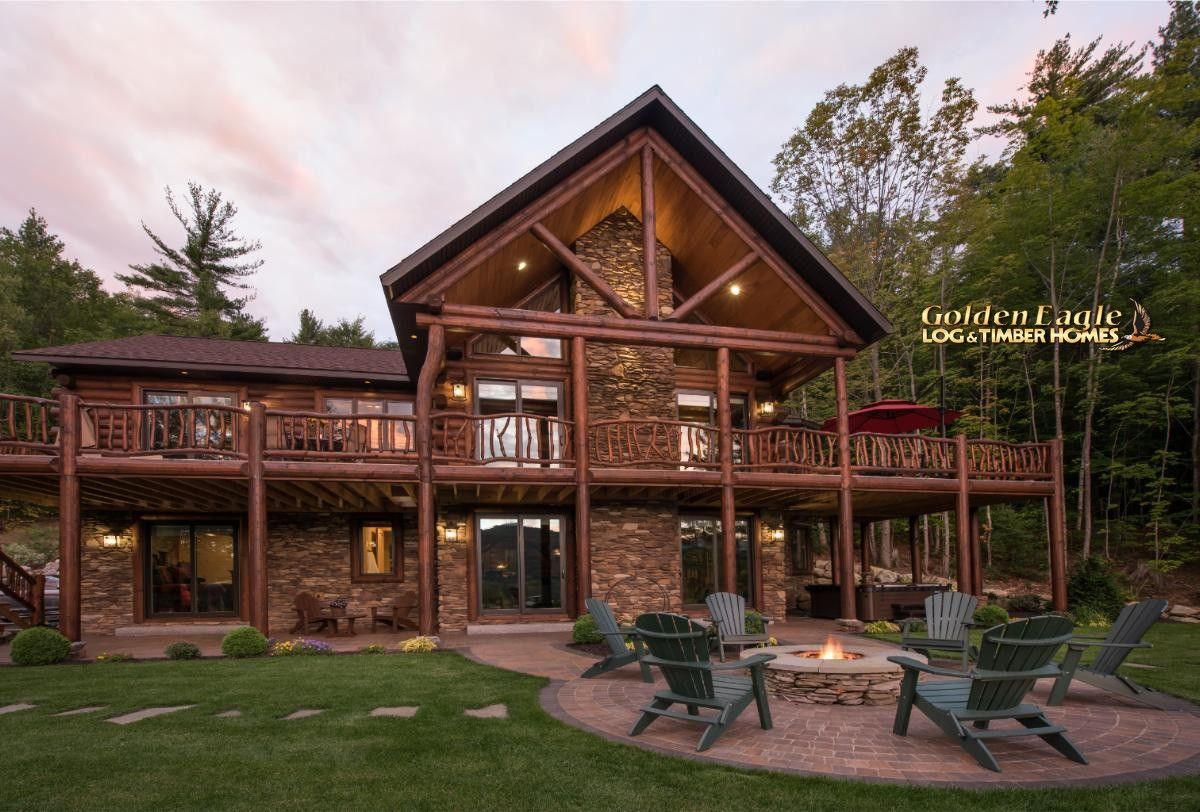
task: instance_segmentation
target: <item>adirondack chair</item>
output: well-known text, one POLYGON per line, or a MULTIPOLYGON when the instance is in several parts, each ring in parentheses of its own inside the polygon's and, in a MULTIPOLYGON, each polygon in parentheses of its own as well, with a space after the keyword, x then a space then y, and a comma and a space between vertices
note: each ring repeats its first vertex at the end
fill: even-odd
POLYGON ((961 653, 963 671, 967 670, 970 656, 973 652, 969 640, 969 631, 973 624, 974 613, 978 604, 978 599, 968 593, 946 591, 934 593, 924 600, 926 632, 924 636, 910 635, 909 630, 918 620, 910 618, 903 620, 901 627, 901 650, 914 650, 929 658, 931 651, 953 651, 961 653))
POLYGON ((887 659, 903 667, 904 673, 893 729, 895 735, 906 736, 912 709, 914 705, 973 756, 981 766, 999 772, 1000 768, 984 742, 989 739, 1037 735, 1069 759, 1086 765, 1087 760, 1065 733, 1065 728, 1051 723, 1038 706, 1022 702, 1038 679, 1058 677, 1062 671, 1051 660, 1062 644, 1070 639, 1072 624, 1065 618, 1054 616, 1038 616, 994 627, 985 632, 975 669, 963 678, 961 672, 920 663, 908 657, 892 656, 887 659), (1014 719, 1023 726, 1016 729, 991 730, 987 727, 992 721, 1014 719), (959 678, 918 684, 920 673, 959 678))
POLYGON ((294 598, 294 609, 297 614, 297 623, 291 628, 292 633, 307 633, 312 625, 316 631, 324 630, 330 621, 325 617, 320 616, 326 612, 320 600, 309 592, 299 592, 294 598))
POLYGON ((762 668, 776 655, 760 654, 731 663, 710 662, 707 629, 686 617, 662 612, 639 615, 634 625, 650 652, 643 657, 643 662, 658 667, 666 679, 667 689, 656 693, 650 705, 641 708, 642 713, 630 732, 631 736, 640 735, 656 718, 665 717, 704 724, 707 728, 701 737, 697 751, 707 750, 753 701, 757 704, 760 723, 764 730, 771 729, 772 723, 762 668), (728 675, 721 672, 750 669, 750 677, 728 675), (673 704, 685 705, 687 713, 669 710, 673 704), (700 707, 715 710, 716 714, 701 714, 700 707))
MULTIPOLYGON (((705 602, 710 614, 710 620, 716 628, 719 655, 721 662, 725 662, 725 649, 726 645, 743 647, 768 642, 770 636, 764 633, 758 634, 747 633, 745 620, 746 602, 742 596, 733 593, 717 592, 707 596, 705 602)), ((768 618, 763 618, 764 626, 770 622, 768 618)))
POLYGON ((592 678, 632 663, 638 662, 641 668, 642 680, 647 683, 653 682, 653 676, 649 665, 642 661, 643 645, 637 636, 635 627, 620 627, 608 602, 595 598, 588 598, 585 602, 588 612, 595 621, 599 632, 604 636, 611 650, 610 654, 589 668, 582 674, 582 678, 592 678), (634 648, 630 650, 625 643, 632 635, 634 648))
POLYGON ((372 632, 378 623, 382 623, 391 627, 394 631, 411 630, 416 630, 417 626, 411 616, 413 610, 417 607, 418 601, 416 593, 407 590, 390 603, 371 607, 371 626, 372 632))
POLYGON ((1116 673, 1132 649, 1152 647, 1141 639, 1168 606, 1167 600, 1153 599, 1126 606, 1121 612, 1106 637, 1075 636, 1068 644, 1068 651, 1062 663, 1063 675, 1057 680, 1047 703, 1052 706, 1061 704, 1073 679, 1078 679, 1094 686, 1130 697, 1151 705, 1157 705, 1156 692, 1116 673), (1080 666, 1082 656, 1088 647, 1101 647, 1101 651, 1090 665, 1080 666))

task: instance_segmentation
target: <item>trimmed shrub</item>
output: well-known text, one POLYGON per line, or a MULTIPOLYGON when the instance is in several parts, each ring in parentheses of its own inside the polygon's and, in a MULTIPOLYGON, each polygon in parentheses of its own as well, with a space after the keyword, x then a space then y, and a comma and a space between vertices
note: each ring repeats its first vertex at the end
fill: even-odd
POLYGON ((360 649, 359 654, 373 655, 386 654, 388 649, 384 646, 379 644, 370 644, 360 649))
POLYGON ((1097 615, 1110 622, 1119 614, 1125 603, 1125 596, 1116 574, 1106 560, 1095 555, 1079 562, 1070 574, 1067 587, 1069 608, 1077 617, 1085 607, 1090 609, 1093 617, 1097 615))
POLYGON ((1024 614, 1036 615, 1044 611, 1045 607, 1045 603, 1041 597, 1036 594, 1030 593, 1025 593, 1011 596, 1000 602, 1010 612, 1018 612, 1024 614))
POLYGON ((595 619, 589 613, 584 613, 579 616, 574 623, 573 627, 572 636, 573 642, 580 644, 598 644, 604 642, 604 636, 599 633, 595 619))
POLYGON ((165 653, 168 659, 175 660, 186 660, 197 659, 201 657, 201 652, 199 647, 195 644, 183 641, 179 641, 166 646, 165 653))
POLYGON ((69 640, 55 629, 38 626, 25 629, 18 633, 12 641, 10 655, 13 663, 24 666, 48 665, 60 662, 69 655, 71 645, 69 640))
POLYGON ((268 642, 266 637, 254 627, 244 626, 232 630, 222 639, 221 650, 224 655, 233 658, 242 658, 262 656, 268 649, 268 642))
POLYGON ((987 628, 1006 623, 1010 620, 1008 613, 1004 608, 996 604, 988 604, 977 607, 973 619, 976 625, 987 628))
POLYGON ((746 634, 761 634, 765 633, 765 625, 762 614, 752 609, 747 609, 745 615, 746 634))

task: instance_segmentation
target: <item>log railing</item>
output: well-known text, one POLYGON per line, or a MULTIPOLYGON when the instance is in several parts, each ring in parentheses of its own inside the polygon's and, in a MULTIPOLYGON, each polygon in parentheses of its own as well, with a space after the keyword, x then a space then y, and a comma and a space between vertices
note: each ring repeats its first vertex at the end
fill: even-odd
POLYGON ((820 473, 834 473, 837 469, 837 433, 795 427, 773 426, 750 430, 734 429, 735 467, 748 470, 767 470, 775 472, 820 473))
POLYGON ((953 440, 919 435, 900 435, 861 433, 850 435, 851 453, 851 466, 856 472, 872 474, 913 474, 929 476, 954 476, 956 471, 955 444, 953 440))
POLYGON ((593 422, 588 428, 591 463, 599 467, 657 467, 668 466, 686 469, 719 469, 718 448, 718 431, 717 427, 681 421, 645 419, 619 419, 593 422))
POLYGON ((20 454, 53 453, 57 430, 57 405, 56 401, 41 398, 6 394, 0 394, 0 454, 20 454))
POLYGON ((267 410, 266 415, 266 442, 265 457, 278 459, 379 460, 415 459, 415 419, 412 415, 370 414, 334 414, 322 412, 267 410))
POLYGON ((42 622, 44 599, 44 577, 30 573, 7 555, 0 551, 0 593, 5 595, 21 604, 30 611, 30 625, 37 625, 42 622))
POLYGON ((1050 449, 1049 443, 1031 443, 1017 444, 993 440, 973 440, 968 442, 968 468, 970 476, 997 479, 1047 479, 1051 478, 1050 449))
POLYGON ((459 464, 503 465, 529 467, 558 467, 573 458, 573 422, 556 417, 524 413, 502 413, 483 415, 444 412, 433 415, 433 456, 436 462, 459 464))
POLYGON ((247 457, 243 442, 248 416, 246 411, 237 407, 211 404, 145 405, 83 403, 81 407, 82 452, 117 457, 234 458, 241 459, 247 457))

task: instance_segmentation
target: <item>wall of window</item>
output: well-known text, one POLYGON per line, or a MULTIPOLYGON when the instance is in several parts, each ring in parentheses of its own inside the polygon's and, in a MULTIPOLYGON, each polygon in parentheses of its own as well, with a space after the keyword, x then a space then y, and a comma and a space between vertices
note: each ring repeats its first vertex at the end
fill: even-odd
MULTIPOLYGON (((717 518, 695 516, 680 518, 681 555, 682 565, 682 596, 684 605, 701 605, 709 594, 719 591, 720 575, 720 562, 719 547, 722 530, 721 521, 717 518)), ((748 517, 736 519, 735 526, 736 558, 737 572, 735 578, 737 590, 748 602, 753 602, 752 577, 752 546, 750 542, 751 521, 748 517)))
MULTIPOLYGON (((541 459, 549 461, 560 460, 564 451, 558 423, 535 419, 539 417, 562 417, 562 384, 550 381, 479 379, 475 382, 475 401, 477 414, 485 418, 492 414, 496 417, 479 421, 476 442, 477 453, 480 460, 492 457, 516 457, 541 459), (534 420, 512 416, 513 414, 534 416, 534 420)), ((496 462, 495 465, 516 465, 510 462, 496 462)), ((539 463, 522 463, 527 466, 539 463)))
POLYGON ((143 404, 162 407, 189 406, 196 407, 189 419, 182 410, 152 411, 143 428, 143 442, 147 448, 178 448, 182 446, 228 450, 233 450, 235 440, 231 421, 221 414, 204 411, 203 406, 236 406, 236 394, 229 392, 190 390, 165 390, 144 390, 142 396, 143 404))

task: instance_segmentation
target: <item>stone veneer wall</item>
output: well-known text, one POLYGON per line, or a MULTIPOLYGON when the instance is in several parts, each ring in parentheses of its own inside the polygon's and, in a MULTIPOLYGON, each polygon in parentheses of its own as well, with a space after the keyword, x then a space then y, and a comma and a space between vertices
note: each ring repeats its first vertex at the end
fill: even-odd
POLYGON ((681 611, 681 556, 678 511, 673 503, 606 503, 592 505, 591 529, 592 595, 602 599, 609 598, 616 613, 635 615, 645 611, 681 611))
POLYGON ((134 621, 134 575, 136 523, 126 514, 85 513, 82 518, 81 581, 81 626, 85 634, 112 634, 117 627, 131 625, 134 621), (115 530, 122 530, 120 546, 113 548, 103 547, 103 536, 115 530))
POLYGON ((437 623, 441 632, 462 631, 467 627, 469 602, 468 551, 473 541, 473 531, 468 513, 444 509, 438 516, 438 526, 436 574, 438 601, 437 623), (446 526, 457 527, 458 537, 456 541, 446 541, 444 530, 446 526))
MULTIPOLYGON (((762 614, 778 621, 784 620, 788 606, 786 563, 786 544, 779 542, 763 540, 759 545, 759 568, 762 585, 761 592, 764 604, 759 609, 762 614)), ((777 528, 783 525, 782 513, 775 511, 761 511, 757 529, 761 533, 763 527, 777 528)))
POLYGON ((404 580, 400 582, 351 582, 351 547, 350 524, 355 516, 348 514, 270 514, 268 518, 268 569, 269 621, 272 636, 286 637, 296 620, 293 604, 297 592, 308 591, 324 601, 339 597, 349 597, 351 608, 365 611, 373 603, 394 599, 404 592, 417 590, 416 536, 417 532, 415 512, 402 515, 404 570, 404 580))

